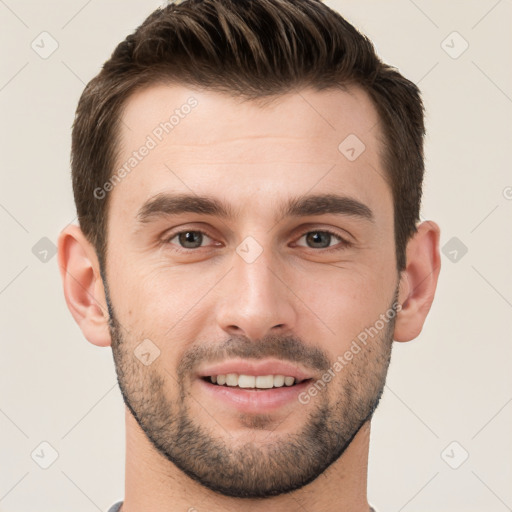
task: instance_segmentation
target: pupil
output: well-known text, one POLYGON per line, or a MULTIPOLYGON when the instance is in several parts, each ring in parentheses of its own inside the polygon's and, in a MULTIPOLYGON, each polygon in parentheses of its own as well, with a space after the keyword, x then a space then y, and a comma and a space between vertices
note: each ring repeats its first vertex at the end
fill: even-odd
POLYGON ((180 243, 186 248, 191 248, 200 247, 202 239, 202 234, 198 232, 184 232, 179 235, 180 243), (188 244, 192 244, 192 247, 186 245, 188 244))

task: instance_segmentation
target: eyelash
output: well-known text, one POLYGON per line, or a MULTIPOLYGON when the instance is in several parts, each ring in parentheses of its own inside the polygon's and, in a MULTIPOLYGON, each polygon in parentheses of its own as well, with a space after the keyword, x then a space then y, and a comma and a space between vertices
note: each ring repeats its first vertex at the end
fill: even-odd
MULTIPOLYGON (((310 230, 302 233, 299 239, 310 233, 327 233, 341 240, 341 247, 336 246, 329 248, 323 248, 317 249, 309 247, 304 248, 317 252, 329 253, 344 250, 352 246, 352 243, 347 240, 334 231, 329 229, 317 229, 315 230, 310 230)), ((173 233, 165 237, 162 241, 163 244, 170 244, 170 241, 180 234, 189 232, 205 234, 209 238, 214 239, 207 232, 200 229, 188 229, 173 233)), ((194 248, 185 248, 177 246, 173 250, 179 253, 186 254, 194 251, 198 251, 202 247, 194 248)))

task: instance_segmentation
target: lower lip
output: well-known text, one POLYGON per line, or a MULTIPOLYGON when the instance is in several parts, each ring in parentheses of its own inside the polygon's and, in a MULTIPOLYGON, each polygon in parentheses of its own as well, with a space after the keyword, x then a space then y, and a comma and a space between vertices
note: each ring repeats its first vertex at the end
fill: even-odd
POLYGON ((277 388, 265 389, 250 389, 235 387, 224 385, 216 385, 199 378, 198 380, 202 391, 213 398, 229 405, 242 412, 255 413, 261 413, 273 411, 288 404, 295 402, 299 403, 298 399, 298 395, 308 387, 310 383, 308 380, 292 386, 285 386, 277 388))

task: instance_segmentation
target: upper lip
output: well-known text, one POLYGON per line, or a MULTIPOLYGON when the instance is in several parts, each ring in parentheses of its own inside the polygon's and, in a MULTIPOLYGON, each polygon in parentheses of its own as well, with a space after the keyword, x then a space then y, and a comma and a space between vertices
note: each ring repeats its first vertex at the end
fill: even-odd
POLYGON ((275 360, 254 361, 242 360, 230 360, 208 366, 198 371, 198 377, 206 377, 232 373, 255 376, 276 375, 281 375, 294 377, 298 381, 306 380, 312 378, 312 375, 300 369, 297 365, 290 362, 275 360))

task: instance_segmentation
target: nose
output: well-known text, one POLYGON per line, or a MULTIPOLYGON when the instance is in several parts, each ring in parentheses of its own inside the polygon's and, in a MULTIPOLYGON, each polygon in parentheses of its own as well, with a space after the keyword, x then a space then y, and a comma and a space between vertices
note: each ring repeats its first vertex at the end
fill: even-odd
POLYGON ((258 340, 269 334, 287 334, 296 327, 297 315, 296 307, 298 301, 291 289, 290 284, 282 265, 274 258, 270 249, 265 249, 255 261, 249 263, 235 253, 233 260, 233 267, 226 277, 222 280, 217 305, 217 320, 219 327, 230 335, 243 335, 252 340, 258 340))

